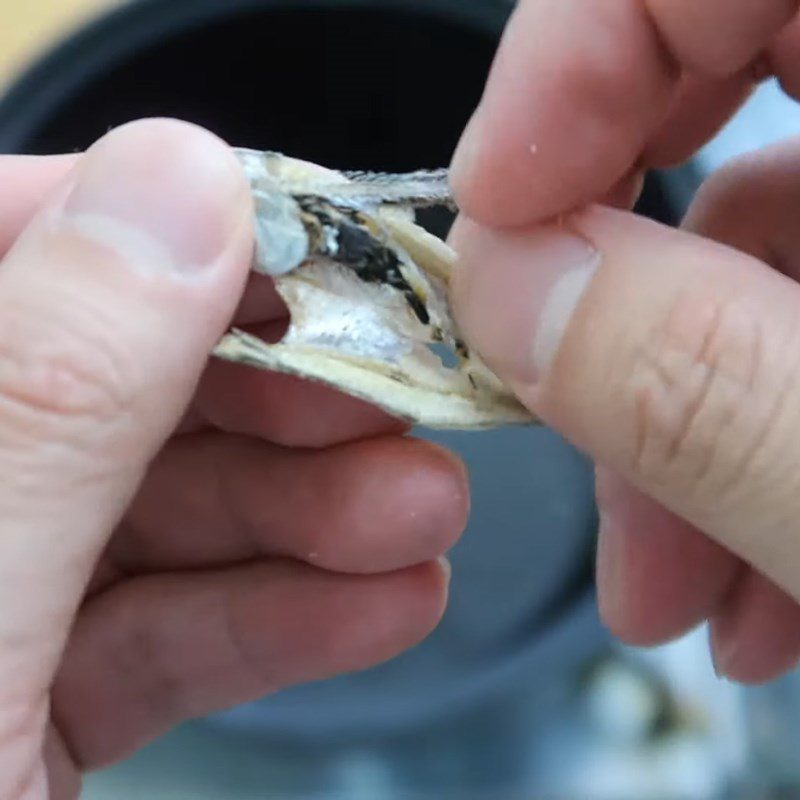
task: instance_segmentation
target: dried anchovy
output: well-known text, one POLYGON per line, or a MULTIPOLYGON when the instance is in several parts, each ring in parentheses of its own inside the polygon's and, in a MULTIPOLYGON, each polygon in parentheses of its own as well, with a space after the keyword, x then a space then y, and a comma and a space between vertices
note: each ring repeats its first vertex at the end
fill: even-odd
POLYGON ((436 207, 446 207, 453 211, 457 211, 449 181, 449 172, 446 168, 438 170, 424 170, 403 174, 359 172, 348 172, 342 173, 353 182, 349 185, 328 186, 324 193, 333 203, 340 204, 369 205, 373 204, 392 205, 416 209, 436 207))
POLYGON ((411 423, 434 427, 476 430, 503 424, 530 424, 534 418, 464 342, 449 307, 447 292, 457 257, 447 245, 414 222, 415 209, 453 204, 446 170, 419 171, 403 175, 334 171, 279 154, 238 150, 252 187, 256 213, 256 271, 271 276, 290 313, 290 328, 279 343, 270 344, 242 331, 232 330, 214 351, 221 358, 316 381, 371 403, 411 423))
POLYGON ((386 284, 402 292, 413 312, 422 324, 429 325, 430 317, 423 298, 416 293, 403 275, 400 260, 396 252, 378 240, 368 227, 366 222, 357 211, 336 208, 334 203, 315 196, 296 197, 295 199, 303 213, 302 219, 310 236, 312 253, 325 256, 351 269, 365 282, 386 284))
MULTIPOLYGON (((285 181, 281 188, 289 195, 297 196, 311 195, 328 200, 332 205, 361 209, 390 205, 413 209, 436 207, 446 207, 455 212, 457 208, 449 182, 449 169, 419 170, 407 173, 396 173, 361 171, 341 171, 340 173, 349 183, 327 183, 318 179, 312 182, 304 180, 285 181)), ((280 158, 280 154, 269 152, 262 154, 266 158, 280 158)))
POLYGON ((404 274, 401 259, 387 232, 382 229, 376 213, 382 208, 391 207, 411 211, 424 207, 454 205, 446 170, 419 170, 405 174, 396 174, 360 171, 337 173, 339 180, 300 174, 269 175, 269 164, 281 163, 281 154, 241 151, 242 157, 264 169, 254 180, 254 192, 258 208, 259 270, 274 276, 285 274, 314 256, 323 256, 353 270, 364 282, 385 284, 401 292, 415 316, 424 325, 431 323, 425 295, 411 285, 404 274))

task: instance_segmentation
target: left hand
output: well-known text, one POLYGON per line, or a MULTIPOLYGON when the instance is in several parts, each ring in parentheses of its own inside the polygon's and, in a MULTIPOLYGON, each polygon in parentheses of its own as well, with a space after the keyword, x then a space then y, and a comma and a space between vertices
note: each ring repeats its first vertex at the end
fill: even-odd
POLYGON ((119 760, 184 719, 201 716, 294 684, 366 668, 417 643, 437 625, 446 603, 448 570, 438 559, 454 542, 465 524, 468 502, 464 468, 435 446, 405 438, 406 428, 375 410, 315 385, 217 362, 207 363, 208 353, 232 321, 273 334, 286 316, 270 282, 248 276, 253 245, 252 204, 244 174, 227 147, 205 131, 176 122, 152 121, 118 128, 79 158, 0 159, 0 676, 0 796, 5 800, 71 800, 78 795, 81 772, 119 760))

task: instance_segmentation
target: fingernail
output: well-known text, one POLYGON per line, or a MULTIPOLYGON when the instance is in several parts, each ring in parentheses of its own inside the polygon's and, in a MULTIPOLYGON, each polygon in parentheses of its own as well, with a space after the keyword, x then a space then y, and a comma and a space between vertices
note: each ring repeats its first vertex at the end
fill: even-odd
POLYGON ((115 130, 90 149, 77 172, 76 181, 64 207, 65 219, 81 233, 121 252, 125 262, 137 269, 149 271, 170 269, 183 274, 202 271, 214 264, 230 245, 233 238, 247 219, 249 198, 246 180, 232 151, 214 136, 189 124, 161 120, 130 124, 115 130))
POLYGON ((710 650, 711 660, 713 669, 716 677, 722 680, 726 678, 722 671, 719 665, 717 656, 713 645, 710 650))
POLYGON ((471 174, 477 161, 480 147, 480 129, 481 107, 479 106, 472 116, 464 130, 452 160, 449 172, 449 178, 451 185, 458 194, 462 187, 466 186, 470 181, 471 174))
POLYGON ((620 547, 621 539, 620 530, 610 513, 600 508, 600 518, 598 534, 597 573, 598 606, 601 618, 610 628, 615 628, 617 622, 624 616, 625 610, 623 604, 626 598, 626 592, 623 582, 625 578, 623 554, 620 547))
POLYGON ((446 585, 449 587, 452 577, 452 566, 450 562, 446 556, 442 556, 437 559, 445 579, 446 585))
POLYGON ((488 229, 462 218, 454 229, 450 239, 460 257, 453 290, 454 309, 467 339, 502 378, 512 383, 530 385, 538 383, 547 372, 557 354, 572 317, 601 262, 601 255, 588 241, 556 225, 523 231, 488 229))
POLYGON ((719 679, 726 680, 729 678, 729 669, 732 661, 736 655, 735 647, 725 646, 724 641, 718 634, 717 629, 712 621, 709 627, 709 644, 712 666, 715 674, 719 679))

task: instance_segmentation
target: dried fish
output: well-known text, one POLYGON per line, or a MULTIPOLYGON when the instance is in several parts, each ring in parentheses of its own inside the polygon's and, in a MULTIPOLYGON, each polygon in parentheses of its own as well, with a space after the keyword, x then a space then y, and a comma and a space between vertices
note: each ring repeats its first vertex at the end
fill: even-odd
POLYGON ((411 423, 434 428, 477 429, 534 422, 530 414, 464 342, 450 313, 447 292, 456 257, 446 244, 415 223, 415 209, 453 205, 445 170, 400 175, 338 172, 276 153, 239 150, 238 154, 251 181, 256 210, 256 256, 253 270, 272 277, 292 316, 288 330, 281 341, 271 345, 241 330, 233 330, 219 345, 214 354, 223 359, 315 380, 371 403, 411 423))

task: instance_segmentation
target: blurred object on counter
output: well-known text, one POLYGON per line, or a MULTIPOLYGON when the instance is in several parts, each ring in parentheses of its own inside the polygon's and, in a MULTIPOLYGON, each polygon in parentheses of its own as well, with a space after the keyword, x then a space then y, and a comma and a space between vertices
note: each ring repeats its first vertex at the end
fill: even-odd
POLYGON ((0 89, 10 82, 29 62, 72 29, 76 28, 92 16, 119 4, 122 0, 27 0, 19 3, 5 2, 2 12, 4 22, 0 28, 0 89))
POLYGON ((800 105, 782 91, 778 81, 773 78, 761 84, 755 91, 747 104, 713 140, 699 152, 696 161, 703 173, 708 174, 718 169, 730 160, 746 153, 754 151, 800 133, 800 105))
POLYGON ((428 727, 370 744, 345 744, 335 748, 296 748, 273 740, 267 747, 259 737, 242 733, 229 735, 199 724, 187 725, 126 763, 88 778, 84 800, 134 800, 149 796, 177 800, 259 800, 268 794, 287 800, 545 800, 768 800, 740 792, 743 760, 740 689, 715 677, 707 656, 707 632, 703 629, 676 642, 647 652, 618 648, 593 662, 580 680, 533 687, 460 716, 455 723, 428 727))
POLYGON ((795 800, 800 797, 800 672, 796 671, 778 680, 763 686, 751 688, 744 693, 744 726, 747 733, 748 759, 748 776, 750 783, 742 797, 748 800, 795 800))

